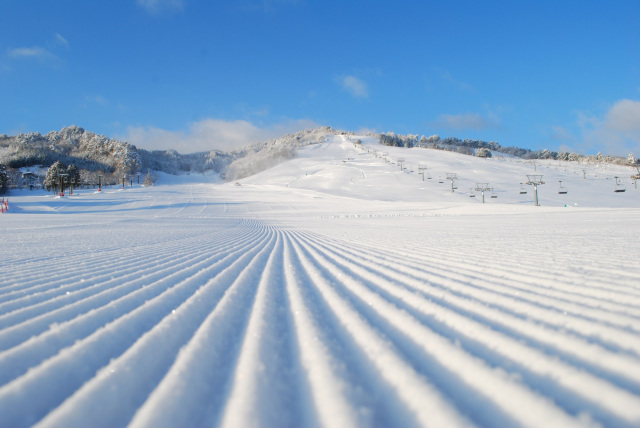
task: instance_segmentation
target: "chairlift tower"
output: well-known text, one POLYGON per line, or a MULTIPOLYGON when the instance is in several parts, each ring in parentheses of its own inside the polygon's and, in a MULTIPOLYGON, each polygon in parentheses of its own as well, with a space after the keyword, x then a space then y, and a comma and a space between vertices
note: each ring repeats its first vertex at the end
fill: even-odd
POLYGON ((537 186, 542 184, 546 184, 542 181, 542 175, 527 175, 528 180, 526 184, 529 185, 533 185, 534 187, 534 204, 535 206, 539 206, 538 199, 538 195, 537 186))
POLYGON ((451 184, 451 192, 453 193, 455 188, 454 185, 454 180, 458 179, 457 178, 457 174, 455 173, 447 173, 447 179, 450 180, 451 184))
POLYGON ((422 176, 422 181, 425 181, 424 175, 424 171, 427 169, 426 165, 421 164, 418 166, 419 174, 423 175, 422 176))
POLYGON ((403 158, 399 158, 398 157, 397 162, 400 166, 400 170, 403 170, 403 164, 405 161, 405 159, 403 158))
POLYGON ((640 167, 636 167, 638 174, 634 175, 631 176, 634 182, 634 186, 636 190, 637 188, 637 181, 640 180, 640 167))
POLYGON ((481 192, 482 196, 482 202, 484 205, 485 201, 485 196, 484 198, 485 191, 487 191, 491 190, 488 183, 477 183, 476 186, 475 190, 481 192))

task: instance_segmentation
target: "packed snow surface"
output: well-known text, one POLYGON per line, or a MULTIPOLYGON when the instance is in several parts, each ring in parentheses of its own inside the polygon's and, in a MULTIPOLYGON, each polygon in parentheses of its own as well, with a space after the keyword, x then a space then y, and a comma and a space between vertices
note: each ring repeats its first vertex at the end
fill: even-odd
POLYGON ((498 156, 488 160, 435 150, 382 147, 366 137, 360 147, 342 135, 300 150, 296 158, 236 183, 195 176, 162 176, 154 187, 79 189, 63 197, 28 190, 9 196, 9 212, 0 215, 0 427, 116 427, 120 426, 329 427, 371 426, 384 427, 529 426, 533 427, 640 426, 640 192, 629 178, 636 171, 626 167, 550 161, 531 162, 498 156), (540 206, 534 206, 533 186, 527 184, 527 174, 543 175, 538 191, 540 206), (476 184, 486 182, 485 204, 476 184))

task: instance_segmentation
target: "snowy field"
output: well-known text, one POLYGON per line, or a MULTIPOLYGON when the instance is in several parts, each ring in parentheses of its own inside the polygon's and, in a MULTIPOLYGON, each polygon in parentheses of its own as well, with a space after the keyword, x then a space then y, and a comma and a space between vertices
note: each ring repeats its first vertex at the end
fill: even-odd
POLYGON ((337 427, 576 426, 639 427, 640 419, 640 192, 628 177, 636 171, 626 167, 501 158, 483 159, 435 150, 382 147, 367 139, 361 149, 340 135, 323 144, 306 147, 293 160, 235 183, 225 183, 212 177, 161 176, 156 186, 81 190, 62 198, 39 192, 17 192, 9 197, 9 212, 0 215, 0 427, 112 427, 128 425, 150 427, 337 427), (525 174, 543 174, 537 208, 525 174), (475 184, 488 182, 484 205, 475 184), (455 173, 454 192, 445 176, 455 173))

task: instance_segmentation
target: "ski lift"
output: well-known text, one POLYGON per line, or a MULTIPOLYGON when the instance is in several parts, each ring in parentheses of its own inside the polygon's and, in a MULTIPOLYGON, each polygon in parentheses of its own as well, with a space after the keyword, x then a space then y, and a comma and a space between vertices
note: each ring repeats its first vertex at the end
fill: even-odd
POLYGON ((527 190, 523 188, 523 183, 519 183, 521 184, 520 191, 519 193, 522 194, 527 194, 527 190))
POLYGON ((566 188, 562 186, 562 181, 559 181, 559 187, 558 194, 567 194, 568 192, 566 188))
POLYGON ((470 188, 470 192, 469 197, 473 197, 472 198, 476 196, 474 192, 473 194, 473 188, 470 188))
POLYGON ((443 184, 441 183, 445 183, 444 182, 441 176, 440 176, 438 180, 438 183, 443 184))
POLYGON ((626 187, 625 185, 621 183, 620 178, 617 176, 615 177, 616 181, 614 192, 617 193, 621 193, 626 191, 626 187))
POLYGON ((491 188, 491 193, 490 198, 496 198, 499 196, 495 194, 493 188, 491 188))

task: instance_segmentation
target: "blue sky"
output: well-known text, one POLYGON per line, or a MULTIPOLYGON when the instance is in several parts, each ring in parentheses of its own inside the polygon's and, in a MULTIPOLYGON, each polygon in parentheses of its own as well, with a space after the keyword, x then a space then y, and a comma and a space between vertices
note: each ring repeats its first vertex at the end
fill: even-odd
POLYGON ((208 0, 55 0, 0 0, 0 133, 47 132, 74 124, 94 132, 125 140, 145 148, 174 148, 184 153, 231 146, 272 137, 318 125, 353 131, 363 130, 472 138, 528 148, 640 156, 640 0, 576 1, 462 1, 208 0))

